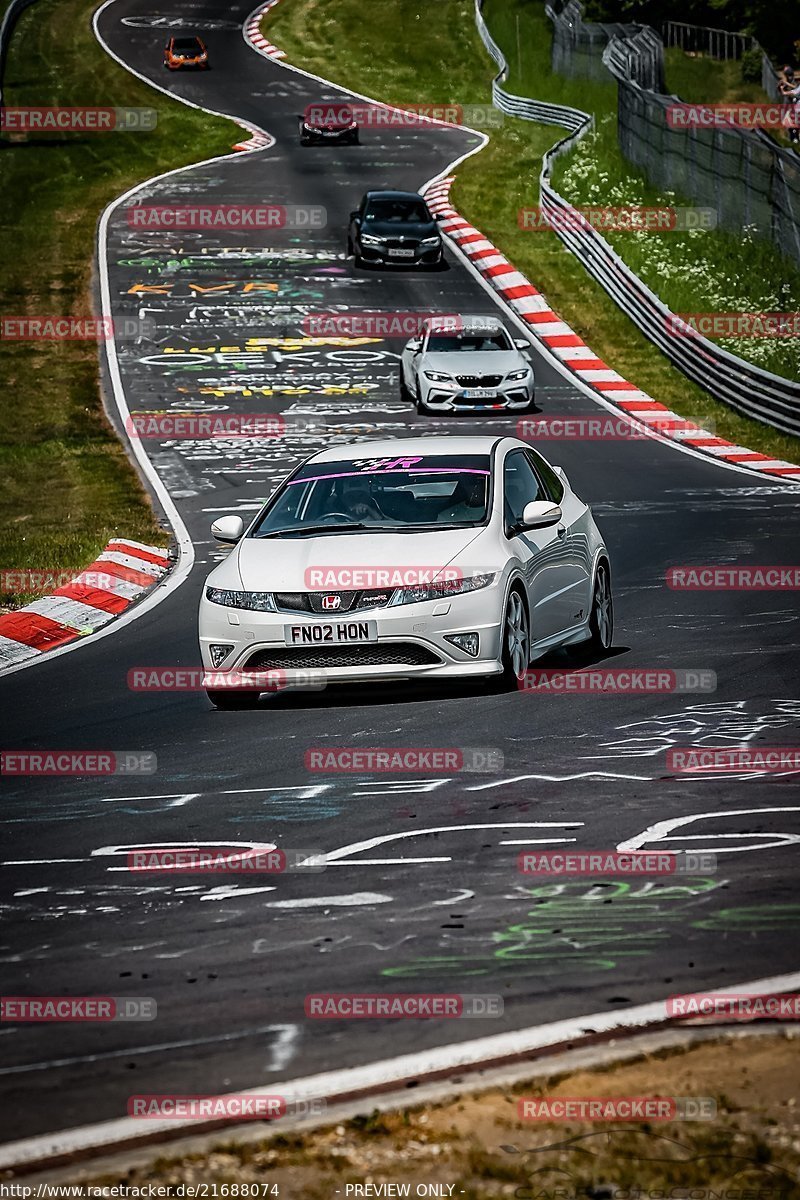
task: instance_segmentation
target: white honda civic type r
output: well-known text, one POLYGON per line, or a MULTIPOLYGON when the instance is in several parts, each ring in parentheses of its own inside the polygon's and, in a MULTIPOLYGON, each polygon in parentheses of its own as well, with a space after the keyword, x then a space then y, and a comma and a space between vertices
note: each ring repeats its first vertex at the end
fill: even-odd
POLYGON ((283 482, 246 530, 239 516, 220 517, 212 526, 214 537, 235 547, 207 579, 200 606, 199 633, 207 694, 217 707, 246 707, 258 699, 257 673, 278 672, 290 683, 314 674, 327 683, 373 680, 426 679, 503 675, 511 685, 522 678, 530 662, 554 647, 589 641, 596 651, 606 651, 612 643, 613 617, 609 555, 588 506, 574 494, 561 468, 550 466, 533 447, 511 436, 433 436, 335 446, 310 457, 283 482))

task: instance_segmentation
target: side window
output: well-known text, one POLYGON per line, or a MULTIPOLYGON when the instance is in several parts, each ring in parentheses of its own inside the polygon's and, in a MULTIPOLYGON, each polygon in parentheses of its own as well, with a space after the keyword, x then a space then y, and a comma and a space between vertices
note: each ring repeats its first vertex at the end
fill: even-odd
POLYGON ((514 450, 506 457, 504 469, 504 521, 507 529, 515 525, 521 517, 525 505, 530 502, 547 498, 536 474, 524 450, 514 450))
POLYGON ((527 452, 530 457, 549 497, 556 503, 560 504, 564 494, 564 485, 556 473, 543 458, 532 449, 527 452))

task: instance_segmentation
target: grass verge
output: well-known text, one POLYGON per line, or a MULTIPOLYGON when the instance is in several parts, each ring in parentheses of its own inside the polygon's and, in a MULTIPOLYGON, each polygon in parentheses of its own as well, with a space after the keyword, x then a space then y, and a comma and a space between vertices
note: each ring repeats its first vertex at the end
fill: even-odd
POLYGON ((439 1185, 439 1194, 475 1200, 517 1196, 521 1200, 621 1200, 690 1197, 699 1200, 800 1200, 800 1145, 796 1090, 800 1059, 799 1041, 776 1036, 702 1044, 687 1050, 660 1051, 617 1066, 533 1078, 527 1082, 393 1111, 367 1111, 349 1120, 304 1133, 254 1134, 247 1142, 219 1139, 209 1151, 180 1157, 164 1153, 149 1166, 99 1177, 84 1169, 80 1176, 97 1186, 164 1186, 171 1195, 188 1194, 190 1185, 206 1185, 211 1195, 239 1185, 239 1195, 281 1196, 281 1200, 328 1200, 334 1196, 428 1195, 419 1185, 439 1185), (707 1098, 717 1107, 713 1119, 641 1122, 572 1120, 565 1122, 519 1120, 519 1098, 653 1096, 707 1098))
MULTIPOLYGON (((538 203, 538 179, 543 153, 564 134, 555 127, 507 118, 501 130, 492 130, 489 146, 459 166, 451 198, 460 212, 491 239, 544 294, 553 307, 605 361, 651 395, 688 419, 713 424, 720 436, 778 458, 798 461, 800 440, 736 414, 685 378, 635 327, 550 231, 530 232, 518 228, 518 209, 538 203)), ((263 21, 266 35, 288 53, 290 61, 360 92, 399 104, 417 102, 486 104, 494 67, 474 30, 474 10, 469 0, 438 0, 436 22, 432 22, 421 0, 382 0, 380 23, 366 22, 357 0, 292 0, 291 4, 277 5, 263 21), (418 24, 425 37, 407 36, 418 24)), ((602 113, 615 105, 615 84, 571 81, 550 73, 550 31, 541 5, 527 0, 488 0, 485 12, 490 29, 512 65, 509 90, 602 113), (517 56, 517 16, 519 20, 521 54, 517 56)))
MULTIPOLYGON (((21 18, 12 39, 6 73, 6 105, 156 107, 159 121, 154 132, 34 135, 0 141, 0 272, 3 280, 2 311, 5 316, 91 316, 91 277, 97 219, 108 202, 135 184, 168 169, 229 152, 240 131, 233 122, 210 117, 168 99, 130 75, 104 52, 92 33, 91 20, 96 0, 38 0, 21 18)), ((81 570, 116 535, 161 545, 168 542, 126 453, 103 413, 100 396, 97 343, 91 341, 55 342, 0 340, 0 386, 6 402, 0 441, 0 569, 81 570)), ((0 591, 0 605, 25 603, 32 594, 0 591)))

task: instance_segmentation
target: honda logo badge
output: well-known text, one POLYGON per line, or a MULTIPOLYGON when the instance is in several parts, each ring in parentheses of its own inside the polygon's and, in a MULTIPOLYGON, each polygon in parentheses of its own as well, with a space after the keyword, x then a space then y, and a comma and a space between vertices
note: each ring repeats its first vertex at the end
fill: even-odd
POLYGON ((325 611, 329 611, 338 610, 341 605, 341 597, 335 593, 330 595, 327 595, 322 598, 322 609, 325 611))

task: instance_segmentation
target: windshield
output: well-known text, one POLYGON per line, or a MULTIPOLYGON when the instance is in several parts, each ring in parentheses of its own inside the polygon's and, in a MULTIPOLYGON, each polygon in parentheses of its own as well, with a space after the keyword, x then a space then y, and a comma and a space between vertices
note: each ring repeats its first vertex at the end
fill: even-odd
POLYGON ((255 537, 298 536, 308 533, 391 531, 396 532, 479 525, 486 519, 490 467, 488 455, 406 456, 305 464, 283 487, 250 535, 255 537))
POLYGON ((198 53, 202 51, 202 47, 198 39, 194 38, 184 38, 180 39, 175 39, 173 43, 173 50, 180 53, 198 53))
POLYGON ((384 221, 400 223, 409 222, 430 222, 431 218, 421 201, 411 199, 371 200, 364 214, 365 221, 384 221))
POLYGON ((498 331, 491 334, 431 334, 428 339, 427 348, 428 352, 480 352, 496 350, 507 351, 512 348, 508 337, 504 331, 498 331))

